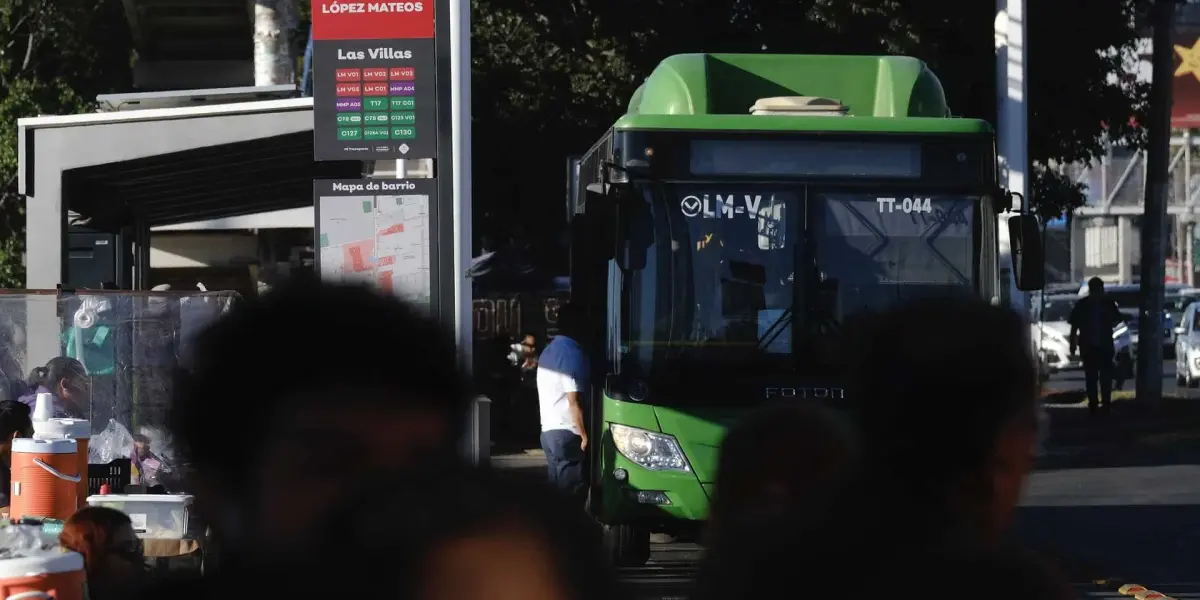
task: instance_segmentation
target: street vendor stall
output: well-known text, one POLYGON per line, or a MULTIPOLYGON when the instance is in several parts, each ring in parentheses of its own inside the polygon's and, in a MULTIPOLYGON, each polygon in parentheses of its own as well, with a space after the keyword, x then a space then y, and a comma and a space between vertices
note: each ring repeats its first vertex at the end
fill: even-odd
MULTIPOLYGON (((55 421, 72 421, 73 428, 63 428, 63 436, 83 440, 87 458, 86 489, 82 476, 80 487, 87 492, 86 504, 109 505, 128 513, 135 522, 144 522, 151 511, 171 516, 180 524, 175 527, 145 527, 137 533, 144 539, 147 557, 162 568, 181 561, 201 565, 206 527, 190 518, 190 496, 183 496, 178 462, 165 426, 175 370, 189 366, 193 337, 227 310, 239 298, 232 292, 1 290, 0 295, 0 337, 9 342, 0 370, 7 387, 17 388, 21 379, 36 366, 25 361, 28 342, 52 340, 63 356, 79 361, 88 381, 77 389, 83 398, 72 397, 72 405, 82 407, 82 419, 51 419, 55 421), (29 311, 54 311, 57 327, 44 330, 27 328, 29 311)), ((53 437, 54 423, 35 423, 36 435, 53 437)))

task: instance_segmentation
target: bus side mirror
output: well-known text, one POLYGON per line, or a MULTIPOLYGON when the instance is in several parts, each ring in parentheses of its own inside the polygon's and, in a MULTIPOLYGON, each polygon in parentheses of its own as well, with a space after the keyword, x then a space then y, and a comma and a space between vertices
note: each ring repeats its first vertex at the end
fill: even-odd
POLYGON ((1022 291, 1042 290, 1045 284, 1044 251, 1040 227, 1037 217, 1031 214, 1021 214, 1008 218, 1010 252, 1013 268, 1012 272, 1017 288, 1022 291))

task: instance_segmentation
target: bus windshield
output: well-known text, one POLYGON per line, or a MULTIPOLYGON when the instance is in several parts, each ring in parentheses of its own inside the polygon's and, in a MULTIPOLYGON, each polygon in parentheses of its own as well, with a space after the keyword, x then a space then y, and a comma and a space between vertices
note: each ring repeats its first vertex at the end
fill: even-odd
POLYGON ((852 314, 881 310, 916 298, 978 293, 975 223, 979 202, 961 195, 906 199, 901 195, 892 205, 879 201, 885 194, 815 193, 802 184, 634 184, 649 206, 643 227, 654 232, 643 269, 622 272, 622 353, 625 366, 649 375, 657 365, 749 361, 767 369, 774 364, 820 363, 798 359, 793 343, 834 329, 852 314))

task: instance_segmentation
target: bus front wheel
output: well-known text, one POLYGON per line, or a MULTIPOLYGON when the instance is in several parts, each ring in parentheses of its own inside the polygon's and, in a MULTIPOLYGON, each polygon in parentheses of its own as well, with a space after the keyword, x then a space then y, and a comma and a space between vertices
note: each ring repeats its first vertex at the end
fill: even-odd
POLYGON ((629 525, 604 525, 604 542, 605 548, 614 565, 618 567, 634 567, 644 565, 650 558, 650 531, 646 528, 629 525))

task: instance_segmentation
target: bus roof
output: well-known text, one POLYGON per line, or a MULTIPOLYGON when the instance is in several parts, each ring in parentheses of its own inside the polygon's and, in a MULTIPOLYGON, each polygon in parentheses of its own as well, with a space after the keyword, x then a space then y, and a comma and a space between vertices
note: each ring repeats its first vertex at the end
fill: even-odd
POLYGON ((800 130, 850 132, 949 133, 991 133, 991 127, 984 121, 951 118, 940 81, 920 59, 898 56, 773 55, 769 54, 680 54, 664 59, 632 96, 626 115, 615 124, 616 129, 691 129, 757 131, 800 130), (813 96, 837 100, 847 108, 847 117, 754 116, 748 112, 758 99, 781 96, 813 96))

